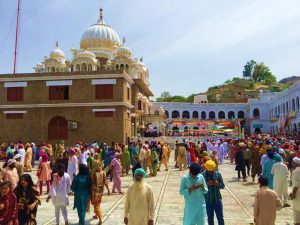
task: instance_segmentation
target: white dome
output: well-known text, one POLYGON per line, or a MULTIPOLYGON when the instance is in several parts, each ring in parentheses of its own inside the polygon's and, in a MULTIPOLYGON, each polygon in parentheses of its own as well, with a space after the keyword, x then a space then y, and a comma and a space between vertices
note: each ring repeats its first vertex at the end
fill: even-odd
POLYGON ((58 47, 57 46, 55 50, 54 48, 54 50, 50 52, 50 58, 61 59, 63 59, 65 56, 63 51, 58 47))
POLYGON ((102 10, 101 8, 100 10, 100 18, 97 24, 95 24, 89 27, 84 33, 81 38, 80 45, 81 49, 99 49, 104 48, 113 49, 114 46, 118 46, 117 47, 121 45, 121 43, 120 39, 118 35, 110 26, 106 25, 103 19, 102 10))
POLYGON ((123 44, 118 50, 118 55, 124 55, 131 56, 131 52, 129 48, 128 46, 127 48, 127 46, 123 44))

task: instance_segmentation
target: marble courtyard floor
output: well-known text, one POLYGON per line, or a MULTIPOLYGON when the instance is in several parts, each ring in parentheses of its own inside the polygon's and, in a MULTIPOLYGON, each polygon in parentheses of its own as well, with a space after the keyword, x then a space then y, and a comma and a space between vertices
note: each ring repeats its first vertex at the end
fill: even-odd
MULTIPOLYGON (((253 212, 254 192, 258 189, 258 185, 250 182, 241 182, 236 179, 236 174, 234 170, 234 166, 227 161, 219 167, 224 179, 226 187, 222 192, 224 209, 225 224, 230 225, 236 225, 251 224, 253 221, 253 212)), ((153 187, 155 199, 155 210, 156 214, 155 219, 157 225, 176 225, 182 224, 184 203, 183 197, 179 195, 180 177, 188 171, 180 172, 172 166, 169 171, 165 171, 159 172, 157 177, 150 177, 145 179, 153 187)), ((116 225, 123 224, 123 213, 126 190, 132 182, 132 178, 128 176, 122 178, 122 188, 125 195, 112 195, 108 197, 106 193, 103 197, 102 209, 103 217, 103 224, 112 225, 116 225)), ((37 224, 55 224, 54 209, 51 202, 47 203, 45 201, 46 195, 42 195, 42 205, 38 208, 37 224)), ((285 208, 277 213, 276 225, 283 225, 292 224, 293 221, 292 208, 285 208)), ((76 211, 72 209, 73 197, 71 197, 68 209, 69 220, 70 224, 78 224, 78 219, 76 211)), ((97 220, 92 219, 93 215, 93 209, 91 206, 91 212, 86 214, 86 224, 97 224, 97 220)), ((36 171, 31 173, 35 179, 36 171)), ((61 216, 60 223, 64 224, 61 216)), ((110 182, 110 187, 113 185, 110 182)))

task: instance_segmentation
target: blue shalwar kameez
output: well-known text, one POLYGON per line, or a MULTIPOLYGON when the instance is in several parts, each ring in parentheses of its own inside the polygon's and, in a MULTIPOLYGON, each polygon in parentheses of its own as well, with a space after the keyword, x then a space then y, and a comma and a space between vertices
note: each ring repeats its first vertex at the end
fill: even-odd
POLYGON ((208 192, 208 189, 205 181, 203 176, 200 174, 195 178, 191 177, 190 174, 187 174, 182 177, 180 189, 180 194, 184 196, 185 202, 183 225, 203 225, 205 224, 206 212, 206 205, 205 201, 204 194, 208 192), (198 185, 201 183, 204 185, 204 189, 199 188, 189 193, 188 188, 192 186, 193 185, 198 185))

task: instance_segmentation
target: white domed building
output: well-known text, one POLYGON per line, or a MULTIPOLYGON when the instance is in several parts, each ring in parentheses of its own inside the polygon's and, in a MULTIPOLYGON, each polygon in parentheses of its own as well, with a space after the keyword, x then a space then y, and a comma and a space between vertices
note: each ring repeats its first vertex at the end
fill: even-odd
POLYGON ((146 119, 149 114, 151 105, 149 97, 153 95, 149 87, 148 76, 148 70, 142 62, 135 59, 131 50, 125 43, 125 39, 121 42, 118 33, 111 27, 104 22, 103 12, 101 8, 98 22, 90 26, 83 33, 80 39, 78 48, 71 48, 71 59, 67 58, 61 47, 56 44, 56 48, 35 67, 35 73, 16 74, 12 76, 4 76, 0 84, 0 92, 6 93, 7 97, 0 99, 0 115, 9 114, 2 124, 6 129, 0 136, 1 140, 22 139, 39 143, 46 140, 50 143, 56 143, 63 139, 67 145, 72 145, 78 140, 89 142, 96 140, 103 142, 127 142, 130 138, 142 136, 147 126, 146 119), (9 95, 15 91, 19 92, 18 95, 9 95), (18 118, 17 122, 9 118, 18 118))

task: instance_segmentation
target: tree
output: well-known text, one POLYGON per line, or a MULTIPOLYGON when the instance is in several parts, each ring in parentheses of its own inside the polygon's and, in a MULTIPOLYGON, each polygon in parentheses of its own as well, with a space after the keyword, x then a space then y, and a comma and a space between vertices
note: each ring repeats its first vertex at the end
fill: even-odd
POLYGON ((248 61, 244 67, 243 73, 243 77, 245 78, 252 79, 253 74, 255 65, 256 65, 256 63, 253 59, 249 61, 248 61))
POLYGON ((253 73, 253 80, 257 82, 264 81, 268 84, 272 84, 276 82, 276 78, 271 72, 269 68, 270 67, 265 66, 264 63, 260 63, 255 65, 253 73))
POLYGON ((232 82, 233 81, 229 79, 224 82, 226 84, 231 84, 232 82))
POLYGON ((161 98, 165 98, 172 97, 169 92, 165 91, 161 93, 161 98))
POLYGON ((171 102, 185 102, 186 101, 185 97, 181 96, 173 96, 171 102))

